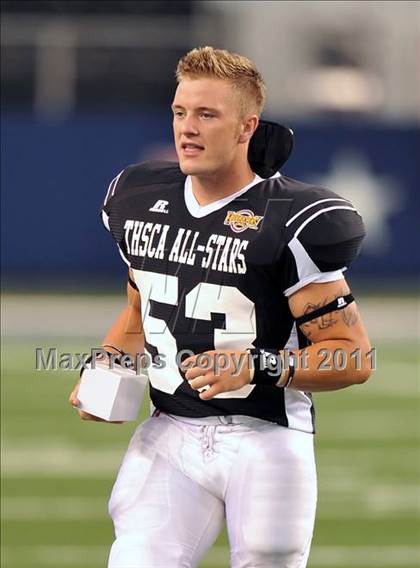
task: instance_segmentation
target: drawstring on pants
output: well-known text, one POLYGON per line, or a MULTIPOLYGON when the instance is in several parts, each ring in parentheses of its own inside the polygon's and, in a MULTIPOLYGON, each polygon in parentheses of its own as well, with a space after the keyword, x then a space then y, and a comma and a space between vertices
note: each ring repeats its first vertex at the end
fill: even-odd
POLYGON ((205 458, 209 458, 213 456, 214 453, 215 434, 217 426, 215 425, 205 425, 200 428, 202 434, 201 445, 203 456, 205 458))

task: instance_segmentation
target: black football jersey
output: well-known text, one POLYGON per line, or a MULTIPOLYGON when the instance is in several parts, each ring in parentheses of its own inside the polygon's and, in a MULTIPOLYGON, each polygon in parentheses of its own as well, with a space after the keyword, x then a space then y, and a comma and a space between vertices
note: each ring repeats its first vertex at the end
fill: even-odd
POLYGON ((149 366, 150 392, 154 407, 172 414, 191 417, 238 414, 256 417, 308 432, 314 432, 312 399, 310 393, 264 385, 247 385, 238 390, 220 394, 209 401, 202 401, 197 392, 190 387, 178 365, 183 352, 189 354, 221 349, 244 350, 253 346, 276 349, 304 347, 308 341, 297 329, 288 305, 288 296, 309 283, 337 280, 357 255, 364 235, 364 227, 360 216, 350 202, 324 188, 311 186, 278 174, 268 179, 258 178, 241 192, 204 207, 198 205, 192 193, 191 179, 182 173, 176 162, 147 162, 127 167, 110 185, 102 211, 104 223, 116 241, 123 258, 132 269, 141 297, 146 350, 157 364, 149 366))

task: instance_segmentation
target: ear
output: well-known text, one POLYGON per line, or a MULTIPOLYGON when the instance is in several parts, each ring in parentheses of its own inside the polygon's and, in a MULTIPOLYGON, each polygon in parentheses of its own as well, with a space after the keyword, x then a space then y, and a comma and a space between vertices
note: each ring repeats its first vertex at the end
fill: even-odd
POLYGON ((249 142, 258 126, 259 120, 257 115, 252 115, 247 117, 241 122, 238 141, 241 144, 249 142))

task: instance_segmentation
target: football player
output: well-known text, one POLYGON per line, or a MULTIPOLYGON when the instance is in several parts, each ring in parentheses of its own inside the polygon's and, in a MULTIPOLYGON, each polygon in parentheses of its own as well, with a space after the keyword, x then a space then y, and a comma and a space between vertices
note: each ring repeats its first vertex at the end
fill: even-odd
MULTIPOLYGON (((314 525, 317 489, 313 446, 314 411, 311 393, 334 390, 365 382, 370 374, 369 341, 357 307, 343 273, 358 254, 365 232, 361 217, 350 202, 327 189, 302 183, 278 173, 292 149, 292 133, 283 126, 259 120, 265 98, 265 87, 260 73, 248 58, 206 46, 191 51, 179 61, 176 74, 178 84, 172 105, 174 138, 179 163, 150 162, 128 166, 110 184, 102 210, 103 219, 129 268, 128 304, 106 336, 103 347, 111 353, 147 353, 153 363, 148 369, 153 415, 139 426, 131 440, 108 504, 116 535, 109 557, 109 568, 190 568, 197 565, 227 522, 232 568, 304 568, 307 564, 314 525)), ((77 406, 78 384, 69 398, 77 406)), ((82 420, 97 419, 79 410, 82 420)))

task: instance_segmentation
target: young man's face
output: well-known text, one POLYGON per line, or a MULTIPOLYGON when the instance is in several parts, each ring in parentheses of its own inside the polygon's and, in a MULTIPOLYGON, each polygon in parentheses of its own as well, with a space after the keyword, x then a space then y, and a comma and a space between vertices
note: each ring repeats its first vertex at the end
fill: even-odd
POLYGON ((186 174, 202 176, 213 175, 229 167, 238 152, 240 127, 239 97, 228 81, 212 78, 199 78, 197 79, 183 79, 178 85, 172 106, 174 115, 173 124, 175 144, 181 170, 186 174))

